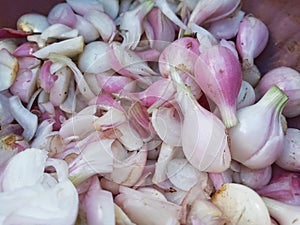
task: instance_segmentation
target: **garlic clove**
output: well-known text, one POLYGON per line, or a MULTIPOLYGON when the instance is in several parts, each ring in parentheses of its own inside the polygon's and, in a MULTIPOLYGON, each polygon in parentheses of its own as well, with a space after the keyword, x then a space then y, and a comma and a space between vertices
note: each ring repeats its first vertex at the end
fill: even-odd
POLYGON ((163 77, 169 77, 172 70, 177 70, 177 71, 186 73, 190 75, 194 75, 194 67, 197 57, 200 53, 199 50, 200 45, 197 39, 190 37, 185 37, 176 40, 166 47, 162 52, 159 58, 159 71, 163 77))
POLYGON ((49 99, 51 103, 55 106, 58 106, 63 103, 67 96, 68 91, 71 78, 72 74, 71 70, 67 67, 63 67, 63 68, 55 73, 56 77, 57 75, 57 80, 55 81, 53 86, 50 91, 49 95, 49 99))
POLYGON ((150 47, 158 50, 161 52, 170 42, 174 41, 175 38, 176 28, 173 22, 168 19, 161 11, 161 10, 155 7, 148 13, 147 18, 147 20, 150 26, 145 25, 145 23, 143 24, 144 26, 145 33, 150 43, 150 47), (147 30, 151 28, 151 31, 147 30), (151 35, 148 35, 150 31, 151 35))
POLYGON ((203 224, 208 225, 222 225, 226 222, 222 212, 217 206, 210 201, 207 200, 197 199, 193 201, 189 212, 187 216, 187 225, 194 225, 199 224, 199 225, 203 224))
POLYGON ((268 29, 264 23, 259 19, 254 16, 249 14, 245 16, 239 24, 239 28, 236 39, 236 46, 239 53, 242 59, 243 75, 243 79, 247 81, 252 85, 255 86, 258 82, 261 76, 260 72, 254 63, 254 59, 263 51, 267 44, 269 38, 269 34, 268 29))
POLYGON ((167 170, 166 172, 167 176, 171 182, 175 187, 185 191, 189 191, 198 181, 200 179, 201 173, 195 168, 185 159, 180 159, 177 158, 170 160, 167 165, 167 170))
POLYGON ((41 33, 41 39, 48 41, 52 39, 68 39, 77 37, 79 33, 78 30, 74 29, 71 28, 63 24, 54 24, 52 25, 51 25, 41 33))
POLYGON ((181 207, 173 203, 163 200, 161 200, 157 197, 150 193, 140 191, 121 186, 120 189, 120 194, 115 197, 115 201, 122 209, 134 223, 143 225, 149 224, 158 225, 163 224, 176 225, 180 225, 179 221, 181 212, 181 207))
POLYGON ((94 41, 98 39, 100 35, 96 28, 95 28, 93 24, 92 24, 82 16, 78 15, 76 15, 77 20, 75 25, 74 28, 78 30, 80 35, 84 37, 84 42, 87 43, 94 41))

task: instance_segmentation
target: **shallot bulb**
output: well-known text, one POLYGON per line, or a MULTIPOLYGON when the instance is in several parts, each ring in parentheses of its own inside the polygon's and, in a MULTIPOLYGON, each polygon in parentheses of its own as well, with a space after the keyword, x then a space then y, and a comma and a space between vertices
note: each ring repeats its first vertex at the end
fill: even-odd
POLYGON ((230 143, 230 147, 232 158, 248 167, 252 169, 260 169, 270 165, 279 157, 283 149, 284 135, 281 122, 281 115, 283 108, 289 98, 277 87, 273 86, 266 93, 256 104, 242 108, 237 111, 237 116, 240 122, 229 130, 230 143), (256 125, 260 124, 260 126, 256 125))
POLYGON ((236 36, 236 35, 238 31, 239 25, 245 14, 246 13, 240 10, 235 10, 237 11, 227 17, 213 22, 209 25, 209 29, 208 30, 218 39, 227 39, 225 40, 231 39, 236 36))
POLYGON ((283 150, 280 156, 276 159, 276 164, 285 169, 292 171, 300 171, 300 130, 298 129, 292 128, 288 128, 285 135, 284 140, 284 145, 283 150))
POLYGON ((237 34, 236 46, 239 53, 242 58, 243 74, 243 78, 254 86, 256 85, 261 75, 254 63, 254 60, 265 48, 269 38, 269 34, 268 29, 264 23, 260 20, 252 15, 248 15, 243 18, 240 24, 238 33, 237 34))
POLYGON ((215 102, 219 109, 224 123, 227 128, 235 126, 238 122, 236 115, 236 103, 239 92, 241 87, 242 81, 242 72, 239 61, 231 51, 227 48, 219 45, 215 45, 210 48, 205 52, 199 55, 196 61, 194 68, 195 77, 198 84, 203 91, 211 100, 215 102))
POLYGON ((283 66, 272 69, 263 76, 255 88, 256 98, 260 98, 271 86, 276 85, 287 95, 289 99, 283 111, 283 115, 287 117, 294 117, 300 115, 300 106, 299 108, 300 100, 300 95, 298 95, 299 91, 300 83, 300 73, 292 68, 283 66))

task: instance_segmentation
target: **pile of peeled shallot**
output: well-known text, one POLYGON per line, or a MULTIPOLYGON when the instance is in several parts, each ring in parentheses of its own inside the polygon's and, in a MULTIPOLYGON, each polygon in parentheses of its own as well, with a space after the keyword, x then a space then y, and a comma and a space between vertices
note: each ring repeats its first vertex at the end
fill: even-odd
POLYGON ((115 225, 281 225, 300 224, 300 130, 287 121, 292 121, 300 115, 300 73, 289 66, 280 66, 262 74, 255 60, 264 50, 270 38, 270 33, 265 23, 253 14, 242 11, 240 0, 119 0, 68 0, 57 4, 45 15, 32 12, 20 16, 14 28, 0 28, 0 225, 115 225))

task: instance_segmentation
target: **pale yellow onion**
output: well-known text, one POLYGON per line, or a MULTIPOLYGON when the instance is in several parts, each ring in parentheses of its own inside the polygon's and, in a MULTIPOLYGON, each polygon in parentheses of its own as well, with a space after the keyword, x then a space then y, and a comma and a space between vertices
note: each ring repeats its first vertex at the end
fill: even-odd
POLYGON ((230 183, 222 185, 220 189, 212 196, 212 202, 221 209, 224 215, 226 220, 226 224, 231 225, 270 225, 271 223, 270 216, 267 208, 264 202, 260 196, 253 190, 246 186, 240 184, 230 183))

